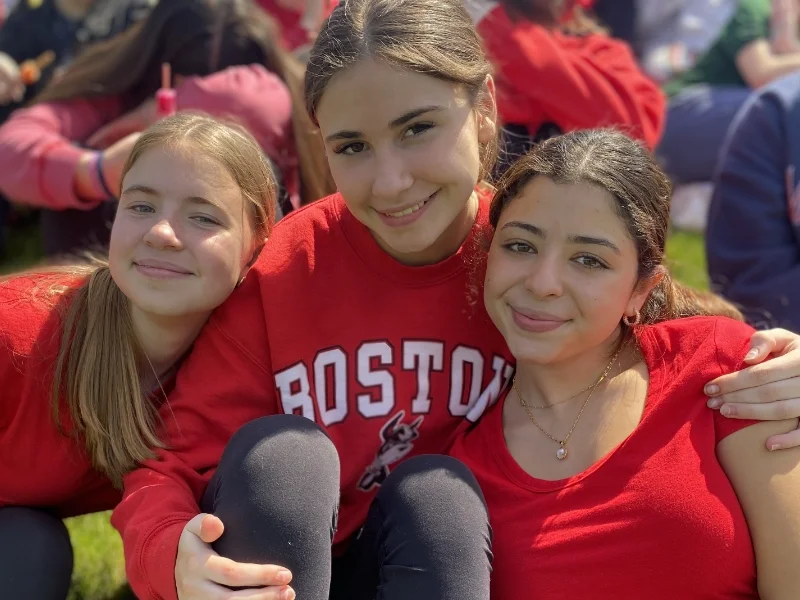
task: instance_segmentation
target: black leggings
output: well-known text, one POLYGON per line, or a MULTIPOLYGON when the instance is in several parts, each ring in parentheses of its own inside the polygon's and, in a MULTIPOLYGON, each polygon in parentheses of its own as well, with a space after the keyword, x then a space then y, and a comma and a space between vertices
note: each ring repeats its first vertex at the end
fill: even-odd
POLYGON ((281 565, 293 571, 292 586, 300 600, 409 600, 488 600, 491 567, 490 530, 486 506, 478 484, 466 466, 451 457, 432 455, 408 459, 395 468, 375 497, 365 523, 343 557, 332 559, 331 548, 338 510, 340 473, 338 453, 332 442, 314 422, 295 415, 276 415, 255 420, 240 429, 231 439, 203 499, 202 509, 221 518, 226 531, 213 548, 221 555, 240 562, 281 565))
POLYGON ((0 597, 18 600, 65 600, 68 594, 73 566, 73 554, 68 532, 61 519, 43 510, 23 507, 0 507, 0 593, 0 597))

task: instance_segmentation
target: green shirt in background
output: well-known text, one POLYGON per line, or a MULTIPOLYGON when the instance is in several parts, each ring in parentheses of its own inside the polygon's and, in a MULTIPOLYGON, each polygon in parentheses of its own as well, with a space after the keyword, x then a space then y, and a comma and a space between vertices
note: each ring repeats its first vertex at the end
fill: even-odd
POLYGON ((670 98, 687 87, 697 84, 708 84, 714 86, 735 86, 748 87, 740 74, 736 65, 736 57, 740 50, 751 42, 760 39, 769 39, 771 8, 770 0, 740 0, 740 4, 714 44, 704 54, 699 57, 693 68, 664 85, 664 91, 670 98))

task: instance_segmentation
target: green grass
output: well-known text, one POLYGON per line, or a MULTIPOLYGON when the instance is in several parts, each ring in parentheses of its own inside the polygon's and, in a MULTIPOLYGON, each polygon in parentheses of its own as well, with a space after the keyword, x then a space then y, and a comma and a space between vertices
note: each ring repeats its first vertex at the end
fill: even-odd
MULTIPOLYGON (((125 582, 121 542, 117 533, 109 524, 109 513, 100 513, 66 520, 75 550, 75 567, 69 600, 120 600, 133 598, 125 582)), ((704 247, 701 237, 695 234, 676 232, 670 238, 667 246, 668 262, 674 276, 686 284, 703 289, 707 288, 704 247)), ((12 235, 6 260, 0 260, 0 273, 14 271, 34 264, 40 257, 38 238, 32 229, 24 228, 12 235)))

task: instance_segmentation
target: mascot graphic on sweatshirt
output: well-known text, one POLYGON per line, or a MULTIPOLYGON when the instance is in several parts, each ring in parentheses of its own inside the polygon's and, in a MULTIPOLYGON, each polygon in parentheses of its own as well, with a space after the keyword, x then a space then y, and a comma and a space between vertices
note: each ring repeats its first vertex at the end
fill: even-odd
POLYGON ((403 423, 405 411, 401 410, 386 423, 381 430, 380 435, 382 443, 375 459, 367 468, 360 480, 358 486, 363 491, 369 491, 373 488, 382 484, 391 472, 389 466, 397 462, 410 453, 413 448, 413 441, 419 437, 419 427, 424 419, 423 415, 410 423, 403 423))

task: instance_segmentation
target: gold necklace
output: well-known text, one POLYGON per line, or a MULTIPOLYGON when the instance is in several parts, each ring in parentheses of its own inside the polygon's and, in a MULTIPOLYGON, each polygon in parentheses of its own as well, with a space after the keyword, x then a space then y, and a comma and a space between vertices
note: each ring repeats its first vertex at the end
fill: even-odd
POLYGON ((626 344, 623 344, 614 355, 597 381, 589 388, 590 392, 583 404, 568 433, 564 439, 560 440, 554 437, 541 426, 535 418, 527 404, 523 398, 517 386, 515 377, 512 384, 520 403, 535 426, 550 439, 560 445, 556 453, 557 460, 564 460, 569 455, 566 446, 593 394, 597 387, 604 381, 626 344))

